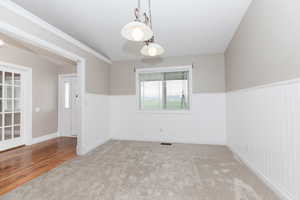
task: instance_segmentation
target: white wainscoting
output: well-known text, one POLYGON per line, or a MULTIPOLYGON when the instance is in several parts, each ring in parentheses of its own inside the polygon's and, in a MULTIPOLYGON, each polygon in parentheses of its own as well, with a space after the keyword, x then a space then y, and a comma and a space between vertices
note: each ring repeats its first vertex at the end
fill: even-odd
POLYGON ((85 113, 85 126, 83 144, 83 154, 88 152, 106 142, 110 139, 109 132, 109 101, 109 96, 105 95, 100 95, 87 93, 85 97, 85 104, 86 108, 85 113))
POLYGON ((118 96, 110 96, 110 134, 113 139, 126 140, 149 141, 160 141, 184 143, 211 144, 215 144, 222 145, 226 144, 226 122, 225 118, 226 114, 225 110, 226 102, 225 103, 226 97, 225 93, 207 93, 203 94, 194 94, 192 97, 192 107, 190 113, 178 114, 145 113, 137 111, 136 95, 118 96))
POLYGON ((232 150, 275 190, 280 193, 283 199, 287 199, 300 200, 300 80, 294 80, 260 87, 227 93, 227 136, 228 144, 232 150))

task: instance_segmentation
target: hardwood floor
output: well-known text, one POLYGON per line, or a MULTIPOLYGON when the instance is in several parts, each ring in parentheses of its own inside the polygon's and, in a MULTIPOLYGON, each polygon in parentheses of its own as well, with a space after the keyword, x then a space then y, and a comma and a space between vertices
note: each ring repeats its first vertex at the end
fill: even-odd
POLYGON ((56 167, 65 161, 72 159, 76 156, 76 138, 61 137, 30 146, 24 146, 19 148, 4 152, 0 153, 0 195, 6 193, 27 182, 56 167))

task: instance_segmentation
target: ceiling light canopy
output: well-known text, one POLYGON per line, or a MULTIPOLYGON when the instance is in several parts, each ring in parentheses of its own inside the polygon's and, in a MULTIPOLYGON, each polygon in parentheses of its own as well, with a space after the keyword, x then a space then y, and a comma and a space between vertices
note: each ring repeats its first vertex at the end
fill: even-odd
POLYGON ((150 56, 152 57, 160 55, 164 53, 164 50, 160 44, 154 43, 154 34, 152 30, 152 25, 151 4, 151 0, 148 0, 148 12, 144 12, 143 15, 143 22, 141 19, 140 11, 141 7, 140 0, 138 0, 138 6, 139 7, 134 10, 135 20, 125 25, 121 31, 121 35, 128 40, 136 42, 145 42, 145 46, 141 49, 141 53, 146 56, 150 56))

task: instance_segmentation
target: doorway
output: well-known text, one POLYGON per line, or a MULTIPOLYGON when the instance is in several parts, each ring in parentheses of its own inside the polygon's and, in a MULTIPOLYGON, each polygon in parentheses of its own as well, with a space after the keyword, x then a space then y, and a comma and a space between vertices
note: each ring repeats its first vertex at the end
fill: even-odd
MULTIPOLYGON (((37 36, 29 33, 27 33, 17 27, 1 22, 0 23, 0 33, 8 36, 16 40, 24 42, 38 48, 51 54, 58 55, 62 57, 70 60, 76 63, 78 80, 78 84, 80 93, 80 102, 79 115, 80 119, 78 124, 79 130, 80 128, 79 134, 77 137, 77 154, 81 155, 85 154, 87 150, 84 147, 84 141, 85 133, 84 135, 85 126, 85 122, 84 118, 85 114, 85 98, 81 98, 85 96, 85 74, 86 62, 85 58, 63 48, 55 44, 37 36)), ((32 93, 31 89, 32 83, 31 81, 32 71, 27 81, 31 84, 28 90, 31 93, 26 93, 26 100, 28 97, 28 102, 24 103, 26 106, 22 109, 27 110, 25 119, 26 121, 24 129, 26 139, 25 140, 25 144, 28 145, 32 144, 32 93)))
POLYGON ((59 124, 58 131, 60 135, 60 136, 71 137, 77 137, 80 133, 80 92, 78 84, 78 76, 75 74, 66 74, 62 75, 59 75, 59 99, 58 103, 59 109, 59 124))

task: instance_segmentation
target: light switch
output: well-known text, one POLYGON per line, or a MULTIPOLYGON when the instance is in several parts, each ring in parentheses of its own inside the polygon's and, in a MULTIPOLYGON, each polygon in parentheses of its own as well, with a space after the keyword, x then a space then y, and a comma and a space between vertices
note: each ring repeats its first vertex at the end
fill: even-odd
POLYGON ((35 112, 38 112, 36 113, 40 112, 41 109, 38 107, 36 107, 35 110, 35 112))

